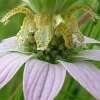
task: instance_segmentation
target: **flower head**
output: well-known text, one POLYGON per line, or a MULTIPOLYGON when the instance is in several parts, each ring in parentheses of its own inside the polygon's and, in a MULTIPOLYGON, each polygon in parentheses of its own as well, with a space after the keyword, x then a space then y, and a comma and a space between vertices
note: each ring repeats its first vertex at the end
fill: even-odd
POLYGON ((72 7, 70 7, 67 13, 69 15, 65 15, 65 18, 62 17, 62 12, 61 14, 60 10, 63 11, 64 10, 60 9, 59 12, 57 7, 62 7, 66 4, 66 0, 61 5, 56 2, 55 3, 53 2, 57 0, 51 0, 51 4, 50 6, 55 12, 52 13, 48 12, 48 13, 43 9, 45 8, 40 9, 41 6, 38 4, 42 4, 49 3, 49 1, 45 0, 45 2, 34 0, 23 0, 26 1, 32 10, 29 9, 24 7, 18 7, 14 9, 5 16, 5 17, 1 19, 1 22, 7 22, 9 18, 17 13, 22 13, 26 14, 26 17, 25 17, 22 25, 20 30, 17 34, 17 36, 6 39, 1 42, 0 47, 0 88, 1 88, 7 84, 12 78, 19 69, 20 69, 21 65, 25 64, 23 83, 23 88, 25 100, 53 100, 58 93, 62 87, 65 79, 68 73, 83 86, 86 90, 92 94, 95 98, 100 99, 100 86, 99 88, 100 81, 99 79, 100 71, 95 65, 88 62, 85 60, 93 60, 100 61, 100 50, 86 50, 85 46, 90 43, 94 44, 95 43, 100 43, 99 41, 92 39, 82 35, 79 29, 78 24, 76 17, 69 11, 74 11, 78 8, 84 9, 82 10, 88 9, 90 15, 94 18, 95 14, 91 9, 86 6, 82 7, 78 5, 77 7, 75 3, 72 7), (56 5, 55 9, 51 6, 55 6, 56 5), (76 58, 73 62, 73 57, 76 58), (76 9, 72 9, 75 7, 76 9), (85 58, 83 59, 80 58, 85 58))

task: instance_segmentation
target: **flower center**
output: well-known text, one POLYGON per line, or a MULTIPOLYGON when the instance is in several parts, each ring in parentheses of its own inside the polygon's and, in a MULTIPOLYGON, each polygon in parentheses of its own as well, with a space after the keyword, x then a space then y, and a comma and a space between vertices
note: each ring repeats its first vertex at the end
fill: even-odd
POLYGON ((77 47, 77 46, 73 44, 73 45, 70 49, 65 46, 65 42, 62 36, 58 37, 56 36, 57 35, 53 36, 53 38, 48 47, 45 51, 39 51, 35 50, 35 51, 37 54, 37 58, 41 60, 47 61, 47 62, 55 64, 56 63, 58 63, 57 60, 64 60, 69 61, 73 60, 72 57, 73 56, 77 55, 79 51, 79 50, 83 49, 81 47, 77 47))
POLYGON ((57 20, 54 16, 43 14, 36 14, 33 16, 26 16, 23 22, 21 29, 17 35, 17 40, 18 44, 17 48, 22 52, 28 52, 35 53, 37 58, 38 59, 47 61, 55 64, 58 59, 67 60, 73 55, 77 54, 76 50, 74 49, 77 47, 74 42, 73 40, 73 36, 69 28, 71 27, 67 27, 67 25, 61 19, 61 17, 60 16, 57 20), (58 20, 61 20, 59 23, 58 24, 58 20))
POLYGON ((98 17, 92 10, 91 8, 87 6, 83 6, 80 4, 74 4, 67 9, 65 14, 65 9, 61 9, 66 7, 63 6, 66 5, 67 2, 61 2, 57 4, 56 0, 54 1, 56 2, 52 1, 51 0, 50 5, 48 0, 46 1, 42 0, 38 1, 38 0, 34 2, 34 0, 32 1, 28 1, 24 0, 29 6, 31 9, 24 7, 17 7, 6 14, 6 16, 1 19, 0 22, 6 24, 12 16, 18 13, 22 13, 26 15, 24 19, 23 23, 20 30, 17 34, 17 42, 18 44, 16 48, 20 52, 26 53, 25 52, 35 53, 38 60, 39 59, 45 60, 49 62, 56 63, 56 60, 59 59, 67 59, 67 60, 72 56, 78 53, 81 48, 83 41, 83 36, 80 31, 78 25, 76 17, 74 15, 75 12, 80 9, 83 11, 89 10, 88 11, 88 12, 92 17, 97 19, 98 17), (76 50, 77 49, 79 50, 76 50))

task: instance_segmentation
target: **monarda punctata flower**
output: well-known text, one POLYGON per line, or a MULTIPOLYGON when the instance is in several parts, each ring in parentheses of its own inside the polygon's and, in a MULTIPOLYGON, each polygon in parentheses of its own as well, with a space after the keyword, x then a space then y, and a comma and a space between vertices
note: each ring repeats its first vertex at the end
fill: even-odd
POLYGON ((16 36, 3 40, 0 45, 0 89, 8 83, 24 63, 25 65, 23 80, 23 88, 25 100, 54 100, 54 99, 57 95, 61 89, 62 87, 66 76, 69 74, 76 80, 89 92, 97 99, 100 100, 100 70, 93 64, 88 61, 91 60, 100 61, 100 50, 88 50, 86 46, 87 44, 92 43, 92 44, 96 43, 100 43, 99 41, 83 36, 79 29, 79 25, 76 18, 74 14, 77 10, 81 10, 85 12, 87 11, 91 19, 95 20, 94 19, 98 18, 98 17, 91 8, 86 5, 81 4, 81 3, 76 0, 71 3, 71 1, 68 5, 68 0, 24 0, 27 5, 27 7, 21 6, 15 8, 9 12, 1 20, 2 23, 7 23, 10 18, 14 15, 18 13, 22 13, 25 14, 25 19, 24 17, 23 23, 20 30, 19 31, 16 36))

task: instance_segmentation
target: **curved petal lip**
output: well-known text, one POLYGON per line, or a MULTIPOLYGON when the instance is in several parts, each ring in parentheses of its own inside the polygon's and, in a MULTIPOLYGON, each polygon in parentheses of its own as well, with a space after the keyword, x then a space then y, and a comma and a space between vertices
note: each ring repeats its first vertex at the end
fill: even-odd
POLYGON ((0 89, 8 83, 20 68, 25 62, 31 58, 31 56, 29 56, 19 53, 9 53, 9 54, 4 56, 3 59, 1 56, 0 63, 0 89))
POLYGON ((83 51, 82 51, 78 54, 80 55, 75 57, 80 57, 84 59, 95 60, 96 61, 100 61, 100 50, 85 50, 83 51))
POLYGON ((96 66, 90 63, 83 61, 74 63, 70 63, 61 61, 59 61, 61 64, 62 62, 62 64, 72 77, 77 81, 90 93, 98 100, 100 100, 100 76, 99 78, 100 74, 100 70, 97 68, 96 67, 96 66))
POLYGON ((2 42, 0 44, 0 53, 3 53, 9 51, 7 52, 12 51, 13 51, 13 49, 16 45, 17 44, 16 37, 16 36, 12 37, 11 37, 7 39, 2 40, 2 42))
POLYGON ((100 41, 94 39, 86 36, 84 36, 84 44, 94 44, 92 43, 96 44, 100 44, 100 41))
POLYGON ((24 95, 26 100, 53 100, 56 95, 57 95, 61 88, 63 84, 65 78, 66 72, 64 68, 63 69, 62 65, 56 65, 50 64, 42 61, 34 60, 30 60, 32 61, 28 61, 26 64, 24 74, 24 79, 23 83, 24 95))

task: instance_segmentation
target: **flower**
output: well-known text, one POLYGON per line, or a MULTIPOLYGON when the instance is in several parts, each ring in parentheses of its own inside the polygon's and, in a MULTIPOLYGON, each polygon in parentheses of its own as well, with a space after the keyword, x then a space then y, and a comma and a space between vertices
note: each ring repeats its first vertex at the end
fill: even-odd
MULTIPOLYGON (((16 37, 12 37, 2 41, 0 45, 0 89, 8 83, 19 69, 20 69, 21 65, 22 65, 25 63, 24 75, 23 82, 23 88, 25 99, 26 100, 53 100, 54 98, 58 93, 63 85, 66 74, 67 76, 66 72, 68 73, 76 80, 89 92, 97 99, 100 99, 100 85, 99 87, 100 82, 99 78, 100 72, 100 70, 97 68, 92 64, 86 61, 77 61, 73 63, 62 61, 60 59, 58 64, 50 64, 50 63, 38 60, 32 58, 32 56, 25 54, 13 51, 12 52, 12 48, 16 45, 16 37)), ((100 61, 100 50, 84 50, 86 51, 81 51, 79 54, 79 56, 89 59, 100 61)), ((86 37, 84 43, 100 43, 100 42, 97 41, 93 39, 86 37)))
MULTIPOLYGON (((20 7, 20 6, 14 9, 7 13, 7 15, 0 20, 0 22, 5 23, 7 23, 10 18, 14 15, 18 13, 22 13, 26 15, 20 30, 15 37, 13 37, 3 40, 0 45, 0 88, 1 88, 6 85, 20 68, 24 63, 25 65, 23 80, 23 88, 25 100, 53 100, 61 89, 63 85, 65 78, 66 77, 68 73, 84 87, 89 92, 97 99, 100 99, 100 86, 99 88, 100 81, 99 79, 100 71, 96 66, 86 61, 87 60, 91 60, 100 61, 100 50, 87 50, 86 45, 90 43, 94 44, 95 43, 100 44, 100 42, 98 41, 82 35, 79 29, 76 17, 72 14, 78 9, 82 9, 84 11, 88 10, 88 12, 89 16, 85 16, 92 19, 97 19, 98 17, 93 11, 92 9, 87 6, 85 6, 72 2, 70 6, 67 6, 67 9, 65 10, 68 0, 64 0, 64 2, 61 0, 58 2, 55 0, 48 1, 48 0, 43 1, 39 0, 24 0, 29 7, 29 8, 24 7, 20 7)), ((82 24, 85 19, 83 18, 79 24, 82 24)))

